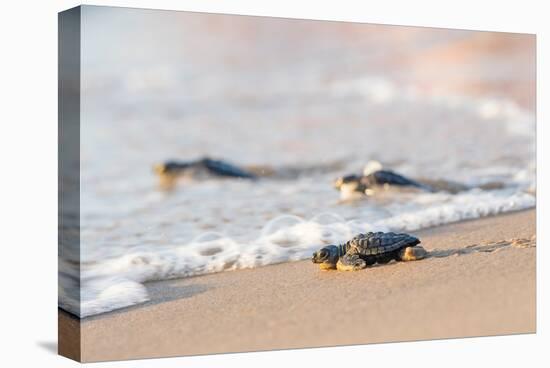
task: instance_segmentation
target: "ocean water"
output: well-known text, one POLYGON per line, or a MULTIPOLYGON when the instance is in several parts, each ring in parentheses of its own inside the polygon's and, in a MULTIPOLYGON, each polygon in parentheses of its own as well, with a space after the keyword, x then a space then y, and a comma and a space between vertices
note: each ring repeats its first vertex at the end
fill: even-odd
MULTIPOLYGON (((235 30, 224 17, 159 12, 152 18, 135 9, 113 12, 100 8, 84 11, 82 97, 80 250, 68 240, 60 264, 60 307, 82 317, 89 316, 145 302, 149 299, 144 282, 235 270, 310 258, 312 252, 325 245, 343 242, 359 232, 375 230, 412 231, 453 222, 533 207, 536 200, 535 115, 511 98, 427 90, 415 82, 405 83, 399 76, 404 70, 394 66, 381 73, 375 56, 402 39, 379 32, 388 44, 375 43, 369 33, 357 36, 358 44, 340 41, 356 28, 334 23, 322 34, 319 22, 310 27, 298 22, 279 29, 284 20, 240 19, 235 30), (186 183, 167 191, 160 186, 151 166, 167 159, 194 159, 206 155, 242 165, 265 165, 277 168, 294 167, 298 175, 289 179, 266 178, 256 181, 217 179, 186 183), (357 201, 343 202, 331 182, 340 175, 361 172, 368 160, 377 160, 392 169, 409 177, 457 181, 473 188, 459 193, 389 191, 357 201), (498 189, 484 190, 475 187, 492 182, 502 184, 498 189), (371 42, 373 54, 364 52, 371 42)), ((474 32, 442 31, 416 35, 417 50, 469 39, 474 32)), ((486 68, 483 77, 505 81, 509 76, 507 70, 486 68)), ((74 218, 68 217, 63 224, 69 228, 74 218)))

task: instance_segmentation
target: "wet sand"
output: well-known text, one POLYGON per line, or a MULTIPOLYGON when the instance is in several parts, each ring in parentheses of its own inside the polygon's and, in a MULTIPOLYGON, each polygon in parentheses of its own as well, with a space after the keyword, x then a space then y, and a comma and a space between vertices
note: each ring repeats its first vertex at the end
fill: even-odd
MULTIPOLYGON (((309 261, 303 261, 182 279, 151 283, 147 285, 152 301, 141 305, 84 319, 81 324, 81 361, 94 361, 326 346, 523 333, 533 333, 536 329, 536 278, 535 209, 470 221, 415 232, 432 256, 422 261, 388 264, 357 272, 322 271, 309 261)), ((67 314, 60 312, 60 327, 76 321, 67 314)))

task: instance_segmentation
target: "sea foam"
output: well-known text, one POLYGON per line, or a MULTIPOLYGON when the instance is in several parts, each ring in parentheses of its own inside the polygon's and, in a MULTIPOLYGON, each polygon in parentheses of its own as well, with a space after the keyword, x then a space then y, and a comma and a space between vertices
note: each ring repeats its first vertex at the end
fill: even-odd
POLYGON ((359 232, 374 231, 412 231, 428 227, 533 207, 536 199, 532 194, 507 190, 487 192, 473 190, 458 195, 425 193, 417 196, 413 201, 418 204, 418 208, 372 222, 362 222, 359 218, 348 222, 338 214, 324 213, 309 219, 288 215, 279 216, 266 224, 255 239, 243 244, 219 233, 205 233, 188 243, 161 247, 151 246, 116 257, 81 266, 80 301, 61 290, 60 306, 81 317, 93 315, 145 302, 149 299, 144 282, 192 276, 223 271, 257 267, 272 264, 309 258, 314 251, 327 244, 340 244, 359 232))

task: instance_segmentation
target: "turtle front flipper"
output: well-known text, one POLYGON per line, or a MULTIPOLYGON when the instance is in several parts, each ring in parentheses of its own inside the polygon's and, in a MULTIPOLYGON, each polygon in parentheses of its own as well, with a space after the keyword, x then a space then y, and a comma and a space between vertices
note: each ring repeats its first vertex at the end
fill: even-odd
POLYGON ((354 271, 363 269, 367 267, 367 263, 357 254, 346 254, 340 258, 336 265, 337 270, 342 271, 354 271))
POLYGON ((422 259, 426 257, 427 255, 427 251, 421 246, 412 246, 408 247, 405 247, 398 251, 397 255, 396 260, 401 261, 413 261, 422 259))

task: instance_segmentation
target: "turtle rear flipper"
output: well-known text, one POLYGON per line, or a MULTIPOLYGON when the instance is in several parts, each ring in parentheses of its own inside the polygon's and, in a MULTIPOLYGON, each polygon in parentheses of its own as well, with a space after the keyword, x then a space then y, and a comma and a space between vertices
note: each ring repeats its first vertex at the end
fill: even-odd
POLYGON ((426 257, 427 253, 425 249, 421 246, 410 246, 408 247, 402 248, 402 249, 398 251, 396 256, 396 260, 401 261, 413 261, 422 259, 426 257))
POLYGON ((354 271, 363 269, 367 267, 367 263, 357 254, 347 254, 342 257, 341 256, 336 266, 338 271, 354 271))

